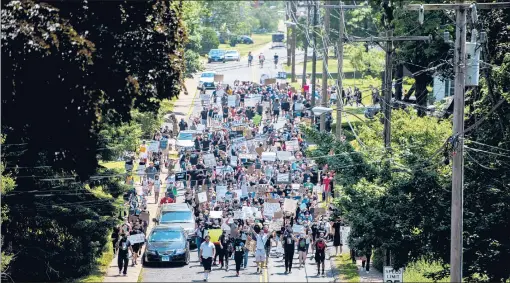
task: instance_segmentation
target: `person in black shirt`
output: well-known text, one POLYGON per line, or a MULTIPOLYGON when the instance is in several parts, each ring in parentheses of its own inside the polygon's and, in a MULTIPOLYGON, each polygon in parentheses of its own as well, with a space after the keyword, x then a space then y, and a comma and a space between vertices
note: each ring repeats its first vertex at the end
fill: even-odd
POLYGON ((201 123, 207 127, 207 119, 208 113, 206 109, 204 107, 200 113, 201 119, 201 123))
POLYGON ((210 145, 211 141, 209 140, 207 134, 204 138, 204 140, 202 142, 202 150, 205 151, 209 151, 210 147, 210 145))
POLYGON ((118 260, 119 276, 122 272, 125 277, 127 275, 127 271, 129 258, 129 251, 133 252, 132 246, 130 242, 127 238, 127 234, 123 233, 121 235, 121 239, 119 240, 117 244, 118 256, 118 260))
POLYGON ((226 232, 226 230, 223 230, 223 234, 221 235, 219 239, 220 243, 220 248, 219 253, 220 253, 219 257, 220 257, 219 261, 221 265, 221 270, 225 264, 226 270, 227 272, 229 268, 229 259, 231 256, 231 249, 232 251, 231 244, 231 240, 229 236, 226 232))
POLYGON ((291 273, 293 257, 294 256, 295 244, 296 239, 292 232, 290 225, 289 225, 284 233, 282 238, 284 247, 284 251, 285 255, 284 254, 285 262, 285 274, 289 274, 291 273))
POLYGON ((244 249, 245 244, 244 243, 240 238, 236 238, 234 242, 233 248, 234 250, 234 258, 236 266, 236 275, 239 276, 239 272, 241 267, 241 265, 243 262, 244 253, 245 253, 244 249))
POLYGON ((194 146, 196 151, 200 151, 201 140, 200 137, 197 136, 194 141, 194 146))
POLYGON ((323 278, 325 275, 324 271, 325 261, 325 257, 326 243, 324 239, 324 234, 321 232, 314 246, 315 248, 315 258, 317 265, 317 276, 321 275, 320 274, 321 264, 322 262, 322 274, 323 278))

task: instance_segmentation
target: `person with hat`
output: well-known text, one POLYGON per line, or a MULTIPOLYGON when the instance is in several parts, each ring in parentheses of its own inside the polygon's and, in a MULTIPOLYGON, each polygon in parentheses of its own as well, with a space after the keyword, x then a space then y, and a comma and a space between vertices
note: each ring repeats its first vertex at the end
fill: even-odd
POLYGON ((209 274, 211 271, 212 261, 216 253, 215 245, 211 242, 210 241, 210 236, 206 235, 204 240, 205 240, 200 246, 200 252, 199 259, 202 264, 204 268, 204 282, 208 281, 209 274))

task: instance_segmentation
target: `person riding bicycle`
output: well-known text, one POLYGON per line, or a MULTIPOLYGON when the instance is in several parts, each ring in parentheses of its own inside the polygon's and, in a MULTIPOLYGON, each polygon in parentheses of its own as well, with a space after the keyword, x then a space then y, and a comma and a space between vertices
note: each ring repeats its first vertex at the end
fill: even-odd
POLYGON ((275 69, 278 63, 279 56, 275 53, 274 57, 275 69))
POLYGON ((251 50, 248 55, 248 66, 251 66, 253 58, 253 56, 251 52, 251 50))

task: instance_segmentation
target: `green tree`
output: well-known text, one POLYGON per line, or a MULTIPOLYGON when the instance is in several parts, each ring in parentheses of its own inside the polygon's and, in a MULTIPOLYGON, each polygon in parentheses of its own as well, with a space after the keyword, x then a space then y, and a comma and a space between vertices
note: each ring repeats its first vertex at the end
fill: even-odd
POLYGON ((162 99, 174 98, 179 93, 184 65, 183 46, 186 35, 181 20, 180 2, 160 1, 149 1, 122 3, 84 1, 73 3, 53 2, 49 4, 30 1, 4 1, 2 5, 2 101, 3 113, 2 134, 6 134, 4 158, 9 167, 4 174, 9 174, 17 180, 15 189, 3 196, 2 200, 9 210, 8 218, 2 221, 3 246, 17 252, 8 269, 14 281, 62 281, 86 274, 92 267, 108 240, 109 231, 116 222, 118 209, 115 201, 127 188, 121 185, 122 178, 118 171, 107 170, 98 165, 98 157, 104 147, 116 146, 116 142, 104 143, 105 137, 118 135, 122 128, 107 133, 101 132, 109 127, 128 125, 133 121, 132 113, 158 113, 162 99))
POLYGON ((204 28, 202 34, 202 45, 201 54, 206 54, 212 49, 217 49, 220 43, 219 42, 218 36, 215 30, 211 28, 204 28))

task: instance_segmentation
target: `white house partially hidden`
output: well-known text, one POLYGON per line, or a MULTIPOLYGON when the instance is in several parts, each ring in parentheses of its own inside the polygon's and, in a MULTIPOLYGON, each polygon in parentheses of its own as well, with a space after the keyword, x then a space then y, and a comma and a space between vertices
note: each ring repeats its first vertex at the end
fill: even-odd
POLYGON ((434 75, 433 84, 433 94, 435 99, 433 100, 437 101, 441 101, 447 97, 455 95, 454 94, 454 84, 453 80, 446 79, 438 75, 434 75))

